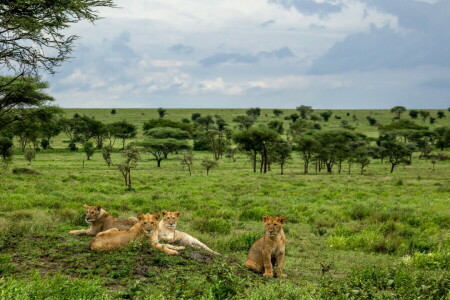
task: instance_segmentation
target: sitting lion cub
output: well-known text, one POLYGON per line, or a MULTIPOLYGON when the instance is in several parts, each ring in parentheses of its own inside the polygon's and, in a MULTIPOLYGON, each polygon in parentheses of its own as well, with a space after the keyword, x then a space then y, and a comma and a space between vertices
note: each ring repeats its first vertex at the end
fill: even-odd
POLYGON ((138 214, 138 222, 134 226, 127 230, 123 231, 113 228, 98 234, 90 244, 90 249, 96 251, 110 251, 125 247, 134 240, 140 239, 147 235, 151 242, 151 247, 164 251, 165 253, 173 255, 179 253, 175 250, 181 250, 185 247, 179 247, 167 244, 160 244, 158 240, 158 223, 160 216, 159 214, 138 214))
POLYGON ((91 235, 95 236, 100 232, 105 231, 112 228, 116 228, 120 230, 125 230, 130 228, 139 221, 135 217, 131 217, 127 219, 113 218, 109 213, 104 210, 98 205, 92 206, 84 205, 86 212, 85 221, 91 225, 90 229, 84 230, 73 230, 69 232, 70 234, 81 235, 91 235))
POLYGON ((263 273, 263 276, 268 277, 274 277, 274 272, 273 267, 275 267, 275 276, 283 278, 287 277, 282 271, 284 265, 285 255, 285 235, 282 226, 285 221, 285 217, 271 217, 264 214, 262 218, 265 224, 265 232, 264 236, 257 240, 250 249, 245 265, 250 269, 256 272, 263 273))
POLYGON ((216 255, 221 255, 214 251, 204 244, 197 239, 184 232, 176 230, 177 223, 181 213, 177 211, 174 212, 162 211, 163 217, 159 224, 159 228, 160 232, 159 235, 160 239, 169 242, 176 242, 181 244, 203 249, 216 255))

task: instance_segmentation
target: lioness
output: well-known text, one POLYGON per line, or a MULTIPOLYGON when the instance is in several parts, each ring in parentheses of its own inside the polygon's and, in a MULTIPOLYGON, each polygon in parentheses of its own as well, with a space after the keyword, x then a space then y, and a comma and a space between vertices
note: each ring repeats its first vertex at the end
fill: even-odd
POLYGON ((178 254, 177 250, 181 250, 185 248, 166 244, 160 244, 158 240, 158 223, 160 216, 159 214, 139 214, 137 217, 139 222, 129 229, 124 231, 119 231, 116 227, 103 232, 99 233, 90 244, 90 249, 96 251, 109 251, 118 249, 124 247, 134 240, 139 239, 145 236, 149 237, 151 243, 151 247, 164 251, 165 253, 173 255, 178 254))
POLYGON ((163 217, 159 224, 159 231, 160 229, 159 237, 161 240, 173 243, 177 243, 203 249, 216 255, 221 255, 214 251, 204 244, 197 239, 184 232, 176 230, 177 223, 181 213, 177 211, 171 212, 163 210, 162 213, 163 217))
POLYGON ((85 221, 92 226, 86 230, 73 230, 69 232, 70 234, 81 235, 90 235, 95 236, 100 232, 105 231, 112 228, 116 228, 119 230, 126 230, 130 228, 139 221, 135 217, 131 217, 126 219, 115 218, 112 216, 98 205, 91 206, 86 205, 82 206, 86 209, 85 221))
POLYGON ((285 217, 271 217, 264 214, 262 218, 265 224, 265 232, 264 236, 257 240, 250 249, 245 265, 250 269, 256 272, 263 273, 263 276, 268 277, 273 277, 274 275, 273 266, 275 266, 275 276, 283 278, 287 277, 282 271, 284 265, 285 255, 285 236, 282 227, 285 221, 285 217))

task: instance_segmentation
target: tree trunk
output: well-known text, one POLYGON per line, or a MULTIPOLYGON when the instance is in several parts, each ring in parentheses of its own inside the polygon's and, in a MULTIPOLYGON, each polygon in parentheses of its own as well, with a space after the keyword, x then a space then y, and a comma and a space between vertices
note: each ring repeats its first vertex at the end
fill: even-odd
POLYGON ((159 168, 160 167, 161 159, 157 159, 157 167, 159 168))
POLYGON ((253 156, 253 168, 255 174, 256 172, 256 151, 254 151, 253 156))
POLYGON ((390 173, 393 173, 396 163, 392 163, 392 164, 391 168, 390 173))
POLYGON ((123 144, 122 149, 123 151, 125 148, 125 143, 126 139, 124 137, 122 143, 123 144))
POLYGON ((280 164, 281 170, 281 175, 284 175, 283 168, 284 164, 282 163, 280 164))

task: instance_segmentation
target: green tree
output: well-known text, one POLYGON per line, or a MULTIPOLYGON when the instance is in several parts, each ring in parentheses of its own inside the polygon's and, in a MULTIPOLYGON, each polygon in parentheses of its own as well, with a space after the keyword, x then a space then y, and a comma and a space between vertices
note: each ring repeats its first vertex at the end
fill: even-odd
POLYGON ((190 139, 191 137, 189 133, 178 128, 164 127, 157 127, 148 130, 143 133, 147 136, 158 139, 171 138, 177 139, 179 140, 186 139, 190 139))
POLYGON ((405 143, 398 142, 393 139, 391 139, 380 142, 386 157, 388 157, 389 161, 391 164, 390 174, 393 172, 395 167, 402 163, 409 164, 409 158, 412 152, 410 148, 409 149, 405 143))
POLYGON ((417 119, 418 115, 419 115, 419 111, 415 110, 410 110, 409 113, 409 117, 410 115, 411 119, 417 119))
POLYGON ((291 143, 288 142, 281 139, 279 139, 279 140, 271 144, 271 148, 269 152, 271 162, 278 163, 280 166, 280 172, 283 176, 284 172, 284 167, 287 161, 293 157, 291 155, 292 151, 292 147, 291 143))
POLYGON ((161 167, 161 161, 167 158, 169 154, 175 152, 183 150, 190 150, 190 146, 186 140, 179 140, 171 138, 167 138, 165 139, 148 139, 138 144, 144 148, 144 149, 153 155, 157 163, 157 167, 161 167))
POLYGON ((193 113, 191 116, 191 120, 195 122, 195 120, 199 118, 200 116, 201 118, 201 113, 193 113))
POLYGON ((5 161, 10 158, 12 158, 13 152, 12 154, 13 144, 13 140, 7 137, 1 137, 0 135, 0 154, 2 157, 3 161, 5 161))
POLYGON ((87 160, 90 160, 90 156, 91 158, 95 152, 95 148, 93 143, 90 141, 86 141, 83 146, 83 151, 85 152, 87 160))
MULTIPOLYGON (((27 116, 29 112, 26 108, 41 107, 53 100, 54 98, 44 92, 49 87, 47 82, 44 82, 37 78, 29 77, 25 77, 17 78, 0 76, 0 129, 16 121, 21 120, 27 116)), ((2 44, 0 40, 0 55, 2 50, 1 51, 2 44)), ((1 54, 0 56, 0 63, 2 59, 1 54)), ((0 30, 0 39, 2 35, 0 30)))
POLYGON ((253 165, 254 172, 256 172, 257 155, 260 154, 261 159, 261 163, 260 172, 266 174, 269 161, 270 144, 275 142, 279 140, 279 135, 275 132, 265 127, 259 127, 257 128, 251 128, 247 130, 236 133, 233 137, 233 139, 236 143, 240 145, 241 149, 250 152, 251 157, 253 165))
POLYGON ((277 117, 278 117, 284 113, 283 110, 278 109, 274 109, 273 112, 274 116, 277 117))
POLYGON ((144 122, 143 127, 144 132, 149 130, 153 128, 161 127, 165 127, 178 128, 187 132, 192 133, 193 129, 192 125, 176 121, 174 121, 166 119, 153 119, 146 122, 144 122))
POLYGON ((444 149, 450 147, 450 127, 444 126, 442 127, 436 128, 434 131, 436 136, 436 140, 435 143, 436 147, 440 148, 442 152, 444 149))
POLYGON ((255 120, 259 117, 261 113, 261 109, 257 107, 255 108, 251 108, 246 111, 247 116, 248 116, 255 120))
POLYGON ((182 154, 180 161, 182 166, 187 168, 189 172, 190 176, 192 176, 192 170, 194 163, 194 155, 192 152, 188 151, 184 151, 182 154))
POLYGON ((321 112, 320 115, 326 123, 327 122, 328 122, 330 117, 331 117, 333 113, 332 112, 331 110, 326 110, 328 111, 321 112))
POLYGON ((425 111, 421 110, 420 112, 419 110, 419 115, 420 115, 424 123, 426 120, 430 115, 431 114, 427 111, 425 111))
POLYGON ((115 115, 117 113, 116 109, 112 109, 111 112, 112 115, 115 115))
POLYGON ((292 120, 290 121, 295 122, 301 117, 298 114, 294 113, 290 115, 285 117, 284 119, 287 120, 292 120))
POLYGON ((125 149, 125 143, 127 139, 130 139, 136 137, 137 131, 136 126, 124 120, 117 122, 111 124, 115 127, 115 131, 114 133, 116 138, 118 138, 122 140, 122 149, 125 149))
POLYGON ((0 65, 21 74, 35 72, 41 68, 53 74, 55 67, 65 60, 69 58, 74 44, 78 37, 68 34, 70 25, 86 20, 92 22, 99 19, 97 9, 104 7, 114 7, 113 0, 63 0, 45 1, 23 0, 2 1, 0 8, 0 31, 1 35, 0 58, 0 65))
POLYGON ((212 116, 208 115, 206 116, 202 116, 196 119, 195 122, 197 124, 200 126, 202 126, 204 130, 209 130, 214 123, 212 116))
POLYGON ((440 119, 446 118, 445 112, 440 110, 440 111, 437 112, 437 118, 440 119))
POLYGON ((406 112, 407 109, 403 106, 396 106, 392 108, 391 108, 390 112, 395 114, 395 119, 399 119, 401 118, 401 114, 405 112, 406 112))
POLYGON ((283 134, 284 130, 283 126, 283 122, 281 121, 275 120, 268 122, 268 128, 278 133, 279 134, 283 134))
POLYGON ((25 160, 27 160, 29 165, 31 165, 33 159, 34 161, 36 154, 35 150, 31 149, 29 149, 25 151, 24 156, 25 160))
POLYGON ((218 166, 218 164, 216 160, 208 159, 203 159, 201 163, 201 164, 205 169, 206 170, 206 174, 209 175, 209 171, 213 168, 217 166, 218 166))
POLYGON ((107 163, 108 167, 109 168, 112 163, 111 155, 112 153, 113 148, 110 146, 104 146, 102 150, 102 156, 106 163, 107 163))
POLYGON ((367 116, 367 120, 369 121, 370 126, 374 126, 377 125, 377 120, 374 118, 370 116, 367 116))
POLYGON ((157 110, 159 117, 159 118, 163 119, 166 114, 166 109, 160 108, 157 109, 157 110))
POLYGON ((299 150, 299 151, 304 163, 304 174, 307 174, 309 171, 309 165, 317 149, 318 145, 318 144, 314 137, 310 135, 302 134, 297 137, 294 141, 296 145, 296 149, 299 150))
POLYGON ((305 119, 309 118, 308 117, 313 111, 312 107, 310 106, 301 105, 296 108, 297 111, 299 111, 300 117, 305 120, 305 119))
POLYGON ((234 117, 232 121, 238 124, 238 128, 241 130, 246 130, 250 128, 254 124, 255 120, 252 118, 247 116, 241 115, 234 117))
POLYGON ((118 163, 117 168, 121 173, 124 178, 125 184, 125 186, 127 186, 129 190, 132 190, 131 171, 131 170, 137 166, 137 162, 140 160, 140 156, 139 151, 137 148, 130 148, 122 152, 122 156, 124 159, 123 163, 118 163))

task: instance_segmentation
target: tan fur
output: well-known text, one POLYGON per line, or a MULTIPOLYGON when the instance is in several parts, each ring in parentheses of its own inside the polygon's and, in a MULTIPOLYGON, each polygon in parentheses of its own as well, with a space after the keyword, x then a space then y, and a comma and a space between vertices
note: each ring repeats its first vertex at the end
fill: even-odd
POLYGON ((216 255, 221 255, 214 251, 204 244, 197 239, 184 232, 176 230, 177 223, 181 213, 177 211, 173 212, 166 211, 162 211, 163 218, 159 223, 159 231, 160 229, 159 237, 161 240, 166 241, 172 243, 177 243, 198 248, 203 249, 216 255))
POLYGON ((139 221, 135 217, 131 217, 127 219, 115 218, 112 216, 98 205, 93 206, 83 205, 86 210, 86 214, 85 221, 91 225, 90 229, 82 230, 73 230, 68 233, 78 235, 90 235, 94 236, 101 232, 105 231, 112 228, 116 228, 119 230, 125 230, 129 229, 139 221))
POLYGON ((160 217, 159 214, 138 214, 138 223, 129 229, 124 231, 120 231, 115 228, 110 229, 104 232, 99 233, 90 244, 90 249, 96 251, 110 251, 122 248, 126 246, 134 240, 143 240, 146 235, 151 242, 150 246, 165 252, 165 253, 173 255, 178 254, 177 250, 181 250, 185 248, 166 244, 160 244, 158 240, 158 222, 160 217))
POLYGON ((256 272, 263 273, 263 276, 268 277, 274 277, 274 267, 275 269, 275 276, 284 278, 287 276, 282 273, 285 257, 285 246, 286 238, 282 226, 285 221, 285 217, 272 217, 265 215, 262 218, 265 224, 265 234, 253 244, 249 251, 245 265, 250 269, 256 272))

